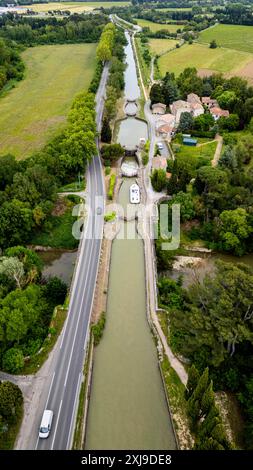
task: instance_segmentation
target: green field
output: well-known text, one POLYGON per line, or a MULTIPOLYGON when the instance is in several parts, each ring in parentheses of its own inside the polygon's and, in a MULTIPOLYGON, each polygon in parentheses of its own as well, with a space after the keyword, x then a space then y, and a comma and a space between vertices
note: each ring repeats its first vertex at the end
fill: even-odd
POLYGON ((196 67, 201 72, 218 72, 234 74, 238 72, 248 63, 253 60, 253 55, 247 52, 233 50, 222 48, 210 49, 207 45, 199 44, 194 44, 190 45, 185 45, 162 56, 158 61, 159 66, 162 76, 168 71, 173 72, 177 75, 181 73, 186 67, 196 67))
POLYGON ((16 88, 12 89, 8 94, 0 99, 0 155, 11 153, 20 159, 28 157, 34 150, 41 148, 58 128, 64 123, 74 97, 78 92, 87 88, 92 77, 95 65, 95 52, 96 44, 77 44, 75 45, 60 45, 40 46, 28 49, 22 53, 27 68, 25 79, 17 84, 16 88))
MULTIPOLYGON (((175 153, 175 155, 180 157, 181 156, 191 158, 191 157, 196 158, 202 158, 211 162, 214 156, 215 151, 217 146, 217 142, 215 141, 211 141, 208 143, 198 145, 200 146, 193 147, 184 145, 180 145, 177 143, 172 143, 172 148, 175 153)), ((202 139, 197 138, 197 139, 200 144, 201 140, 202 139)))
POLYGON ((199 42, 204 43, 210 43, 211 40, 215 39, 218 45, 224 47, 237 50, 242 51, 253 53, 253 26, 227 25, 219 24, 200 33, 199 42))
POLYGON ((144 27, 149 27, 152 32, 155 32, 162 29, 165 29, 172 33, 175 33, 180 27, 181 29, 185 26, 184 25, 172 24, 165 24, 155 23, 147 20, 135 18, 139 26, 144 27))
POLYGON ((68 10, 72 12, 81 13, 85 11, 91 11, 95 9, 100 7, 109 8, 113 6, 127 6, 130 2, 126 1, 122 1, 116 2, 110 1, 106 2, 107 1, 103 2, 50 2, 46 4, 42 4, 24 5, 24 8, 29 8, 36 12, 46 12, 50 10, 68 10))
POLYGON ((149 47, 152 54, 153 55, 158 55, 162 54, 175 47, 178 42, 177 40, 167 39, 149 39, 149 47))

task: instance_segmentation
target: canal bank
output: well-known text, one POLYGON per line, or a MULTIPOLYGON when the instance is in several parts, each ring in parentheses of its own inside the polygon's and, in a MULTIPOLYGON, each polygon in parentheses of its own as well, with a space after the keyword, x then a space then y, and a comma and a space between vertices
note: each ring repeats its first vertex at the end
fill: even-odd
MULTIPOLYGON (((87 424, 85 449, 175 449, 177 445, 159 368, 156 345, 150 330, 147 313, 144 250, 143 241, 135 229, 135 222, 122 223, 122 231, 131 229, 134 239, 121 239, 121 231, 112 244, 109 286, 107 301, 106 326, 102 341, 95 350, 92 383, 87 424)), ((134 74, 135 81, 127 68, 125 76, 127 93, 131 93, 131 99, 140 97, 133 52, 129 36, 127 34, 128 44, 126 48, 127 62, 134 74), (135 90, 128 88, 130 79, 134 89, 136 84, 137 95, 133 96, 135 90)), ((129 185, 136 180, 131 178, 122 182, 119 193, 118 202, 125 208, 129 198, 129 185)), ((134 136, 131 129, 128 139, 130 145, 134 136)), ((126 94, 126 99, 130 96, 126 94)))

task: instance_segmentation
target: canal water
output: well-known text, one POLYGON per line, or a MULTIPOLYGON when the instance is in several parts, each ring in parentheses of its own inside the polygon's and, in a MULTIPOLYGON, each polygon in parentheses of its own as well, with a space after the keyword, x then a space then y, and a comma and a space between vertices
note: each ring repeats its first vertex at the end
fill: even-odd
MULTIPOLYGON (((175 438, 168 410, 158 364, 156 347, 148 324, 146 312, 144 252, 142 240, 136 235, 134 239, 120 239, 121 233, 113 242, 112 249, 105 331, 99 346, 95 348, 93 373, 87 425, 85 449, 176 449, 175 438)), ((130 84, 137 80, 132 48, 130 42, 126 49, 128 67, 125 74, 126 86, 126 97, 130 89, 130 84)), ((135 180, 134 178, 124 179, 120 189, 118 201, 125 209, 129 201, 129 187, 135 180)), ((130 226, 135 227, 135 221, 126 223, 122 222, 122 230, 130 226)))

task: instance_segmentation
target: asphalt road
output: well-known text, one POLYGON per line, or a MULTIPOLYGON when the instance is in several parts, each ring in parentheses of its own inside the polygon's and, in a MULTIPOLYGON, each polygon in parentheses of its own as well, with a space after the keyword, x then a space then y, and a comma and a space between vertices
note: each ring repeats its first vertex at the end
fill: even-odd
MULTIPOLYGON (((87 174, 87 202, 91 208, 86 225, 86 235, 81 243, 79 258, 72 289, 68 315, 61 338, 60 348, 54 368, 47 398, 41 409, 51 409, 54 413, 54 417, 50 436, 46 439, 37 439, 35 448, 40 450, 47 449, 70 449, 72 443, 76 413, 82 376, 84 356, 89 333, 89 326, 98 269, 104 218, 104 185, 100 158, 95 156, 89 166, 87 174), (97 214, 97 206, 102 208, 97 214)), ((97 128, 100 131, 103 109, 103 99, 108 73, 108 65, 104 69, 99 89, 96 96, 97 128)))

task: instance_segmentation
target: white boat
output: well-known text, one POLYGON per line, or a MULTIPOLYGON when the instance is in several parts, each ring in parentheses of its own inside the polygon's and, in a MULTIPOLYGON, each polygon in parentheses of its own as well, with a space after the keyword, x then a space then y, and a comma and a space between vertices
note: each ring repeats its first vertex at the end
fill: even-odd
POLYGON ((131 185, 129 190, 130 192, 130 203, 135 204, 139 204, 140 202, 140 191, 139 186, 135 183, 131 185))

